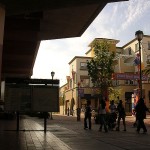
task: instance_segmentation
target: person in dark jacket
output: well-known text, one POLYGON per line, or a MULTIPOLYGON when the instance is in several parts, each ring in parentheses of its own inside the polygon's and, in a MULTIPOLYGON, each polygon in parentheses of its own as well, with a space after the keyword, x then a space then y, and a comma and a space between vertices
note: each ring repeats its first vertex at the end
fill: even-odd
POLYGON ((135 108, 136 115, 137 125, 137 132, 139 133, 141 128, 143 128, 143 133, 147 133, 147 130, 145 125, 144 120, 146 117, 146 111, 150 112, 146 105, 145 106, 144 99, 142 98, 140 98, 135 108))
POLYGON ((89 128, 90 131, 91 129, 91 108, 90 104, 91 106, 91 101, 87 101, 87 105, 85 109, 85 113, 84 124, 84 128, 85 130, 89 128), (88 125, 90 126, 87 126, 87 119, 88 121, 88 125))
POLYGON ((126 124, 125 119, 126 115, 124 107, 122 103, 122 100, 119 100, 119 103, 117 107, 118 116, 117 125, 118 125, 116 129, 118 131, 120 131, 120 121, 122 118, 123 122, 124 130, 122 131, 126 131, 126 124))

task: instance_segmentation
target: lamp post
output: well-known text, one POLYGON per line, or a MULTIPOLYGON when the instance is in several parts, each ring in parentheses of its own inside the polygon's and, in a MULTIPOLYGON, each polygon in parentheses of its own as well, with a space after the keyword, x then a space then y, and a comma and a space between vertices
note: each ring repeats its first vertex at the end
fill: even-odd
POLYGON ((55 74, 55 72, 53 71, 51 72, 52 82, 52 87, 53 85, 53 78, 55 74))
POLYGON ((79 86, 80 88, 80 83, 78 81, 78 102, 77 115, 77 121, 80 121, 80 112, 81 114, 80 103, 79 105, 80 101, 80 91, 79 86))
POLYGON ((63 94, 63 116, 64 114, 64 92, 63 94))
POLYGON ((140 94, 140 98, 144 97, 143 96, 142 89, 142 74, 141 61, 141 41, 143 38, 143 31, 137 30, 139 31, 136 31, 135 35, 138 41, 139 47, 139 51, 140 59, 139 57, 140 61, 140 78, 139 82, 140 94))
MULTIPOLYGON (((52 87, 53 85, 53 78, 55 74, 55 72, 53 71, 51 72, 52 82, 52 87)), ((52 113, 51 111, 50 119, 53 120, 52 113)))

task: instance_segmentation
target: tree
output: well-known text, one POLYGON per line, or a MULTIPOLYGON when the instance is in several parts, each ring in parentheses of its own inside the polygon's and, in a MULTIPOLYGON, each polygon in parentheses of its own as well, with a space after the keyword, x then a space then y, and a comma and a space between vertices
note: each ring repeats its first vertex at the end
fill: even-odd
POLYGON ((142 69, 142 72, 144 75, 149 75, 150 73, 150 67, 149 67, 147 69, 146 67, 143 71, 142 69))
POLYGON ((115 103, 118 103, 119 101, 118 97, 120 97, 122 90, 123 89, 114 89, 113 87, 109 87, 109 100, 114 100, 115 103))
POLYGON ((104 95, 105 97, 108 96, 108 86, 109 88, 112 84, 112 73, 114 73, 113 63, 114 61, 115 54, 114 52, 109 50, 109 43, 105 40, 101 41, 95 40, 92 45, 93 49, 94 47, 94 52, 95 56, 90 60, 92 61, 88 61, 87 64, 88 73, 90 77, 94 87, 95 87, 99 88, 100 92, 100 94, 104 95))

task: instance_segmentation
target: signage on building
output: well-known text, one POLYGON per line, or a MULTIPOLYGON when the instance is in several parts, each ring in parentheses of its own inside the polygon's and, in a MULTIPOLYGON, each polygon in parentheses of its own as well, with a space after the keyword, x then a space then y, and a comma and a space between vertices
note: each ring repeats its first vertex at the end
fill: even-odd
MULTIPOLYGON (((140 75, 139 74, 125 73, 114 73, 112 77, 112 79, 117 80, 140 80, 140 75)), ((148 80, 148 76, 147 75, 143 75, 142 78, 143 82, 144 81, 148 80)))
POLYGON ((84 89, 83 88, 79 88, 78 91, 80 93, 78 93, 80 97, 83 97, 84 95, 84 89))

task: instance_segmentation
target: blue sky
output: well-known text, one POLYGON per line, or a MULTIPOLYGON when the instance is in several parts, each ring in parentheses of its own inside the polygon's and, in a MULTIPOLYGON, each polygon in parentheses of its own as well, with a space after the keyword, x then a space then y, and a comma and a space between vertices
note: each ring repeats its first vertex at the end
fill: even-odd
POLYGON ((110 3, 105 6, 105 7, 91 24, 83 34, 81 37, 63 39, 42 41, 39 49, 35 64, 33 71, 33 75, 32 78, 36 78, 51 79, 51 71, 54 71, 55 73, 54 79, 60 79, 60 86, 66 83, 66 76, 69 75, 69 62, 76 56, 85 56, 85 54, 89 49, 88 44, 96 38, 110 38, 115 39, 121 41, 116 46, 122 46, 134 38, 135 38, 135 32, 138 30, 142 30, 146 35, 150 35, 150 0, 128 0, 130 1, 110 3))

